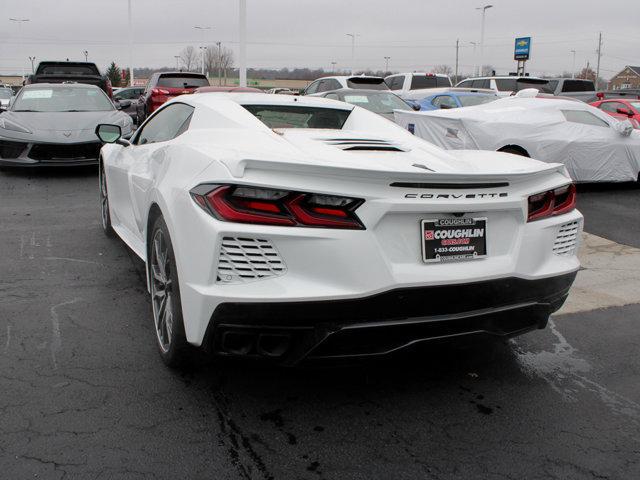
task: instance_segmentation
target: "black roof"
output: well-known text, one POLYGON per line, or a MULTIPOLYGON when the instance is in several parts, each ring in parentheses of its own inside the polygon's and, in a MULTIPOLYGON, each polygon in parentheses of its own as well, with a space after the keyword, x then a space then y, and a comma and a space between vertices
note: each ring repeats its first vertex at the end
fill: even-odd
POLYGON ((628 66, 628 68, 632 70, 636 75, 640 76, 640 66, 628 66))

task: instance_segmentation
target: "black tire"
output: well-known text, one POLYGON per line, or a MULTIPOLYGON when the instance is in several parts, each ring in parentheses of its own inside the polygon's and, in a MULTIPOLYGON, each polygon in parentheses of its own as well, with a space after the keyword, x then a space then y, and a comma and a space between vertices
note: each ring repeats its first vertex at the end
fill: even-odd
POLYGON ((152 228, 148 248, 148 270, 155 335, 160 355, 165 364, 172 368, 186 366, 192 359, 195 348, 187 342, 184 329, 179 282, 173 248, 167 226, 161 215, 155 221, 152 228))
POLYGON ((113 229, 110 216, 108 194, 106 178, 102 161, 100 161, 99 176, 99 190, 101 214, 101 222, 105 235, 112 238, 116 235, 113 229))

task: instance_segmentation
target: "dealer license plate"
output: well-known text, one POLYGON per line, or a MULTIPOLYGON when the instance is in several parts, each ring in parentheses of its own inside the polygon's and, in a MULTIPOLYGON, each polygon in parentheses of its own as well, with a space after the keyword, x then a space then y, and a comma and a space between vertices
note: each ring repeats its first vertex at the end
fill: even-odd
POLYGON ((422 250, 424 262, 462 261, 486 257, 487 218, 442 218, 437 219, 422 220, 421 224, 422 240, 422 250))

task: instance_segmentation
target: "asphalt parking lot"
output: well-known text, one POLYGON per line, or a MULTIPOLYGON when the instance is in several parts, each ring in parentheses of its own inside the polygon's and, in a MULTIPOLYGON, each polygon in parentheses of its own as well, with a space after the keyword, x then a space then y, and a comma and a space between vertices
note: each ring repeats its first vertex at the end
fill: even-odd
MULTIPOLYGON (((169 371, 158 359, 142 267, 120 241, 106 238, 100 228, 96 169, 0 172, 0 410, 0 477, 10 479, 427 479, 640 479, 640 304, 556 316, 547 328, 508 342, 450 343, 435 345, 384 361, 288 369, 236 362, 201 362, 188 371, 169 371)), ((586 231, 619 243, 640 247, 640 188, 636 185, 581 186, 578 206, 586 215, 586 231)))

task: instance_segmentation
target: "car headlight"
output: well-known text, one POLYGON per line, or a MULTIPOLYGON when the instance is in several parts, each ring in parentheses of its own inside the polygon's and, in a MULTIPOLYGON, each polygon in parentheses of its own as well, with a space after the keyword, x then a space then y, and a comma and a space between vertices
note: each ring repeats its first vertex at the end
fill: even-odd
POLYGON ((2 129, 31 134, 33 132, 19 124, 9 120, 0 117, 0 129, 2 129))

